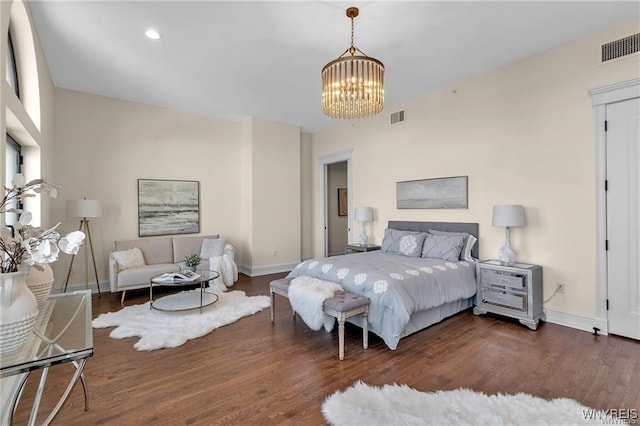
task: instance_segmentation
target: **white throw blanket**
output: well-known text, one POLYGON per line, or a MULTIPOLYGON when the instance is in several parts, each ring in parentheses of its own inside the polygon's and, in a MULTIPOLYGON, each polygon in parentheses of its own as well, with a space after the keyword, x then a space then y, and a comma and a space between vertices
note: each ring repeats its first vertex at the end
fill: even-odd
POLYGON ((294 278, 291 282, 288 292, 289 301, 293 309, 312 330, 319 330, 322 326, 328 333, 332 330, 335 322, 335 318, 323 312, 323 303, 325 299, 334 297, 335 293, 343 290, 342 285, 312 277, 303 276, 294 278))

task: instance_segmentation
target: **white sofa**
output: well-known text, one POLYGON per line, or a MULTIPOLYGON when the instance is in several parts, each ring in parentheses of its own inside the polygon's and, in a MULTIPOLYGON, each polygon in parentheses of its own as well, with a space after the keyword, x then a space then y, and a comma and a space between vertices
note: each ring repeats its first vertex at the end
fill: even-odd
MULTIPOLYGON (((122 301, 124 301, 126 291, 129 290, 148 287, 151 277, 163 273, 183 270, 185 266, 184 260, 185 256, 195 253, 200 255, 204 239, 218 239, 220 235, 205 235, 203 236, 176 236, 145 238, 115 241, 115 251, 119 252, 135 248, 139 248, 144 258, 144 265, 123 269, 116 260, 113 251, 109 257, 109 282, 111 292, 122 292, 122 301)), ((235 251, 232 245, 227 243, 224 247, 224 254, 218 258, 203 258, 197 269, 214 270, 220 273, 221 277, 213 283, 218 284, 223 283, 227 287, 237 280, 237 267, 234 260, 235 251)))

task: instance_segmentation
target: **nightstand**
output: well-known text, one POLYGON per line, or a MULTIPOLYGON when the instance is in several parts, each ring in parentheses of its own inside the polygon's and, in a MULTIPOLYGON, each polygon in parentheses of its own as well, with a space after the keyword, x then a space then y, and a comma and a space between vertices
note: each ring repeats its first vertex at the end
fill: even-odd
POLYGON ((358 244, 348 244, 345 250, 345 254, 349 254, 361 252, 366 252, 380 250, 382 246, 376 245, 372 245, 370 244, 366 246, 362 246, 358 244))
POLYGON ((518 319, 523 324, 533 330, 537 329, 539 321, 544 319, 542 296, 542 267, 538 265, 515 263, 508 266, 497 260, 489 260, 477 264, 477 286, 476 305, 472 313, 479 315, 490 312, 518 319))

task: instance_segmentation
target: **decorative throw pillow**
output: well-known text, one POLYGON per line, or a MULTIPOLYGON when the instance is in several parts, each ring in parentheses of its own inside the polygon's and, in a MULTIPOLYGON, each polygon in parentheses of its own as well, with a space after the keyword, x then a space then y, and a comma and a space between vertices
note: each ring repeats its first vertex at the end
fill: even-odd
POLYGON ((222 256, 224 254, 224 250, 226 243, 226 239, 222 238, 216 239, 204 239, 202 243, 200 257, 204 259, 209 259, 209 258, 222 256))
POLYGON ((427 234, 424 243, 422 250, 421 257, 428 258, 437 258, 450 261, 458 261, 463 246, 464 236, 448 235, 441 235, 427 234))
POLYGON ((112 255, 115 260, 118 267, 118 271, 120 271, 137 267, 145 266, 145 262, 142 251, 139 248, 135 247, 127 250, 113 252, 112 255))
POLYGON ((463 236, 464 240, 462 249, 460 255, 460 260, 471 261, 477 261, 471 254, 473 248, 478 241, 476 237, 468 233, 464 232, 458 232, 442 231, 429 229, 428 233, 436 235, 448 235, 463 236))
POLYGON ((419 257, 421 253, 426 234, 424 233, 397 230, 387 228, 385 230, 382 245, 382 251, 395 253, 410 257, 419 257))

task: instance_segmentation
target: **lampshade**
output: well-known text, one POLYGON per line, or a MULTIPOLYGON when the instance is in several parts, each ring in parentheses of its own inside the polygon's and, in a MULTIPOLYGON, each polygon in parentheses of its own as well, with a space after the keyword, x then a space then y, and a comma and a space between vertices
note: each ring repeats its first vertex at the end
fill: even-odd
POLYGON ((522 205, 495 205, 493 208, 492 226, 518 227, 526 225, 525 224, 524 214, 522 205))
POLYGON ((323 113, 334 118, 347 119, 362 118, 379 113, 384 107, 384 66, 382 62, 365 54, 361 50, 354 46, 354 18, 358 16, 359 10, 355 7, 349 7, 346 11, 346 16, 351 19, 351 45, 341 56, 325 65, 322 70, 322 95, 323 113))
POLYGON ((370 207, 356 207, 355 210, 355 221, 359 221, 366 222, 373 221, 373 209, 370 207))
POLYGON ((86 199, 74 200, 67 200, 67 217, 86 218, 96 218, 101 217, 101 203, 97 200, 93 200, 84 198, 86 199))

